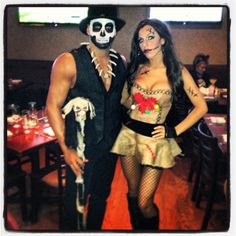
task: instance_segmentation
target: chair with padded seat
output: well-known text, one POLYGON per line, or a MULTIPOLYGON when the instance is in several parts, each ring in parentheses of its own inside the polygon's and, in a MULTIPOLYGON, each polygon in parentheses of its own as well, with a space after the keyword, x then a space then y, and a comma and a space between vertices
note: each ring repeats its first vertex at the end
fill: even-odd
POLYGON ((188 176, 188 182, 192 182, 194 175, 199 171, 197 171, 200 166, 200 146, 199 142, 198 133, 197 127, 193 127, 190 129, 191 135, 192 146, 191 161, 190 168, 188 176))
POLYGON ((5 170, 5 183, 4 187, 5 197, 5 203, 4 207, 5 207, 4 211, 6 215, 8 212, 8 204, 11 203, 19 203, 20 205, 21 213, 23 222, 24 221, 26 221, 28 216, 27 209, 27 204, 26 183, 26 174, 21 168, 21 164, 19 160, 17 159, 9 158, 9 160, 7 155, 6 159, 5 170))
POLYGON ((6 215, 5 228, 8 230, 16 231, 20 230, 20 227, 18 223, 17 222, 17 221, 14 216, 11 212, 7 212, 6 215))
MULTIPOLYGON (((6 169, 9 168, 9 173, 6 175, 8 179, 10 174, 11 176, 12 168, 17 166, 18 168, 18 173, 21 173, 21 176, 24 176, 25 179, 28 184, 27 186, 22 186, 22 191, 25 187, 25 194, 26 202, 27 216, 27 220, 31 221, 31 223, 35 223, 37 220, 32 217, 32 202, 34 191, 33 193, 32 185, 34 185, 34 178, 31 177, 35 175, 33 174, 32 176, 32 157, 27 155, 19 157, 9 150, 7 150, 6 153, 7 166, 6 169)), ((40 155, 39 162, 39 168, 42 169, 46 167, 46 161, 44 155, 40 155)), ((16 180, 19 177, 15 177, 16 180)))
MULTIPOLYGON (((199 134, 198 127, 200 123, 203 123, 204 126, 206 126, 205 122, 202 120, 199 122, 190 129, 191 134, 192 148, 191 163, 189 172, 188 177, 188 182, 193 182, 192 195, 191 197, 192 201, 195 201, 196 199, 197 190, 199 185, 201 170, 201 147, 199 138, 199 134)), ((210 134, 209 131, 208 129, 207 133, 210 134)))
POLYGON ((59 219, 59 228, 62 222, 63 208, 63 201, 65 181, 65 166, 64 156, 63 156, 58 143, 54 142, 49 144, 45 146, 46 163, 45 168, 41 168, 38 173, 32 176, 39 183, 37 191, 39 191, 35 195, 37 198, 34 203, 35 204, 33 212, 33 217, 37 219, 39 212, 40 214, 39 207, 43 201, 49 202, 53 201, 54 202, 56 201, 58 205, 59 219), (51 188, 55 194, 50 194, 47 196, 42 196, 43 188, 51 188))
POLYGON ((201 227, 202 230, 206 230, 212 213, 213 206, 216 201, 216 197, 222 193, 222 196, 224 196, 224 184, 225 178, 219 175, 219 169, 220 161, 222 157, 222 154, 219 148, 217 138, 212 136, 207 126, 204 122, 200 122, 198 126, 198 135, 200 145, 201 155, 201 162, 200 175, 199 184, 197 188, 196 199, 196 206, 199 207, 202 200, 203 192, 206 197, 206 206, 204 216, 201 227))

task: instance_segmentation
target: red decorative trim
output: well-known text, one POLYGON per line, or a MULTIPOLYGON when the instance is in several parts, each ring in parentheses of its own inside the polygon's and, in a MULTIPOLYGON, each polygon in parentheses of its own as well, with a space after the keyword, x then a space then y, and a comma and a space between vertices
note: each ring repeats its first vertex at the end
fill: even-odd
POLYGON ((155 158, 156 156, 154 152, 153 152, 151 148, 147 143, 146 146, 148 150, 149 150, 152 156, 152 158, 155 158))

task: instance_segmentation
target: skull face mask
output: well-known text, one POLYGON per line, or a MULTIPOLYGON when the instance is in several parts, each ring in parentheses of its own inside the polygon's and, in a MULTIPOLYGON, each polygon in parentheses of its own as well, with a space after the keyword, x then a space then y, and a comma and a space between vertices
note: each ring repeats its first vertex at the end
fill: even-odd
POLYGON ((109 47, 113 41, 116 34, 115 22, 113 20, 104 18, 98 18, 90 21, 89 29, 91 40, 94 44, 94 45, 100 49, 105 49, 109 47))

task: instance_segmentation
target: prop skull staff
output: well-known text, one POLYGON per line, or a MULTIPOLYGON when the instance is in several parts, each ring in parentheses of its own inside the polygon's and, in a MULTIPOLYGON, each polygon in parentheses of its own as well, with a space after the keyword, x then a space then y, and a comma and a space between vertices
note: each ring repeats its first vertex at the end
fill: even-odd
MULTIPOLYGON (((75 121, 80 124, 80 129, 81 130, 77 129, 77 137, 78 145, 76 149, 79 158, 83 160, 85 160, 84 150, 85 151, 84 135, 85 137, 84 130, 86 118, 86 114, 89 110, 90 112, 90 119, 93 119, 95 116, 95 109, 93 105, 88 99, 81 97, 76 97, 68 102, 63 108, 62 111, 64 112, 65 116, 71 112, 73 109, 75 116, 75 121)), ((85 205, 84 192, 84 182, 83 175, 79 174, 76 179, 77 189, 77 195, 76 202, 77 210, 79 213, 79 217, 78 228, 81 229, 86 229, 85 205)))

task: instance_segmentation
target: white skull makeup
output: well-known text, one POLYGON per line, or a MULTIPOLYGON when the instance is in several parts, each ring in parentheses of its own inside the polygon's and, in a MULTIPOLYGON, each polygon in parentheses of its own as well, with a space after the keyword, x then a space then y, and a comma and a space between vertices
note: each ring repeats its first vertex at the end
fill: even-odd
POLYGON ((97 47, 101 49, 105 49, 109 47, 114 39, 116 34, 116 30, 115 23, 113 20, 104 18, 97 18, 90 21, 89 29, 91 40, 97 47))

